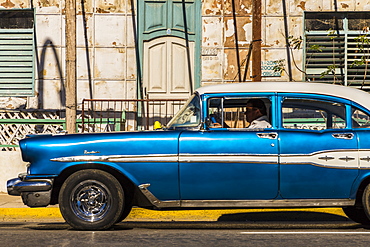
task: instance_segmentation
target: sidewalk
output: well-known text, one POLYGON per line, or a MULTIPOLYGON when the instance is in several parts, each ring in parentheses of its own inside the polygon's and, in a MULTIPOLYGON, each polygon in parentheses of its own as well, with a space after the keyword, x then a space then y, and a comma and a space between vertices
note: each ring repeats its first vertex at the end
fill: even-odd
POLYGON ((31 222, 44 221, 49 221, 64 222, 62 217, 57 206, 51 206, 44 208, 29 208, 28 206, 24 205, 20 196, 11 196, 5 193, 0 193, 0 221, 6 222, 11 221, 31 222))
MULTIPOLYGON (((168 211, 159 211, 137 208, 133 208, 127 219, 129 221, 217 221, 221 220, 225 221, 250 221, 254 219, 258 221, 270 220, 274 221, 278 219, 289 221, 348 221, 341 208, 313 208, 291 209, 228 209, 220 210, 216 209, 212 210, 190 210, 168 211), (275 216, 275 219, 270 218, 275 216)), ((40 208, 30 208, 24 205, 20 196, 10 196, 5 193, 0 193, 0 222, 20 222, 42 222, 46 221, 53 222, 64 222, 57 205, 40 208)))
POLYGON ((28 208, 28 207, 24 205, 20 196, 11 196, 6 193, 0 192, 0 208, 28 208))

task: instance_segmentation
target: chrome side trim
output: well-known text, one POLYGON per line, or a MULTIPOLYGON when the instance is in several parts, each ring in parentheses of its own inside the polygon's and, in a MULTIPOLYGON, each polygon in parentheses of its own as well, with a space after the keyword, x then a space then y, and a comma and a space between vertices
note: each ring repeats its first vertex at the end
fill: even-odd
POLYGON ((256 164, 278 164, 280 158, 280 165, 310 165, 328 168, 343 169, 370 169, 370 149, 339 149, 337 150, 326 150, 305 154, 281 154, 280 157, 276 154, 261 154, 229 153, 207 154, 191 154, 183 153, 179 155, 175 154, 161 154, 139 155, 98 155, 90 154, 74 156, 53 158, 51 161, 60 162, 109 162, 132 163, 173 163, 177 162, 186 163, 227 163, 256 164))
POLYGON ((211 154, 213 155, 207 154, 181 154, 179 157, 179 162, 190 163, 194 162, 199 163, 250 163, 273 164, 278 164, 278 155, 252 154, 211 154))
POLYGON ((149 184, 143 184, 138 186, 141 191, 146 198, 152 203, 152 205, 159 209, 164 208, 177 208, 181 207, 188 208, 194 207, 195 208, 266 208, 295 207, 336 207, 351 206, 355 205, 355 199, 291 199, 269 200, 182 200, 166 201, 162 201, 157 198, 148 190, 149 184))
POLYGON ((341 169, 359 169, 359 162, 358 158, 359 154, 358 150, 352 149, 346 150, 332 150, 315 152, 310 154, 284 154, 280 155, 280 165, 293 165, 308 164, 321 167, 341 169))
POLYGON ((292 207, 334 207, 351 206, 355 204, 355 200, 345 199, 306 199, 302 200, 290 199, 288 200, 284 199, 279 200, 181 200, 181 207, 191 207, 224 208, 262 208, 266 207, 269 208, 292 207))
POLYGON ((67 157, 62 157, 50 159, 51 161, 60 162, 98 162, 96 161, 105 162, 120 162, 124 163, 135 162, 197 162, 197 163, 201 162, 224 163, 255 163, 274 164, 278 163, 278 155, 270 155, 236 154, 211 154, 213 155, 205 154, 182 154, 179 156, 170 154, 166 155, 162 154, 160 155, 109 155, 105 156, 101 155, 100 156, 88 155, 73 156, 67 157))
POLYGON ((94 161, 111 162, 177 162, 178 160, 178 156, 176 155, 109 155, 105 156, 103 155, 99 156, 89 155, 82 155, 78 156, 62 157, 50 159, 51 161, 62 162, 78 162, 85 161, 90 162, 94 161))
MULTIPOLYGON (((334 153, 332 154, 339 153, 357 152, 360 151, 356 149, 335 149, 331 150, 323 150, 310 153, 296 154, 281 154, 286 157, 293 156, 315 156, 320 154, 325 155, 323 154, 334 153)), ((362 151, 370 152, 370 149, 360 149, 361 152, 362 151)))
POLYGON ((180 207, 180 201, 162 201, 158 199, 147 189, 150 185, 151 184, 143 184, 138 186, 140 190, 143 194, 151 203, 153 205, 158 208, 163 208, 176 207, 180 207))

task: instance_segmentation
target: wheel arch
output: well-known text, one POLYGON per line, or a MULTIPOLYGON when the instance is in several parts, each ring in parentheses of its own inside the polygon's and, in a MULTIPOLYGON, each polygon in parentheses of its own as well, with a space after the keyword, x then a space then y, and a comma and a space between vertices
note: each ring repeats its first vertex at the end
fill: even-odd
POLYGON ((128 177, 118 170, 113 167, 104 164, 94 163, 87 163, 81 164, 71 166, 63 170, 58 177, 54 179, 53 189, 51 197, 51 203, 49 203, 53 205, 58 203, 58 198, 60 191, 61 187, 66 179, 71 175, 76 172, 81 170, 92 169, 96 169, 104 171, 114 176, 118 180, 122 187, 124 191, 126 200, 134 200, 135 196, 139 190, 135 184, 128 177))
POLYGON ((367 176, 363 178, 356 192, 356 197, 355 206, 362 206, 362 199, 364 191, 367 185, 370 184, 370 174, 367 174, 367 176))

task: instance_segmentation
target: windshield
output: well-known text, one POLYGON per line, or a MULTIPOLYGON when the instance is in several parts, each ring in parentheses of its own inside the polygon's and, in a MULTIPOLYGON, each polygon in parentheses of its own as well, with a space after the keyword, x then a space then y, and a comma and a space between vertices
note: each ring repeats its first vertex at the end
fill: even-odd
POLYGON ((194 94, 171 120, 168 124, 166 128, 193 128, 199 126, 200 122, 201 111, 200 104, 200 100, 199 96, 194 94))

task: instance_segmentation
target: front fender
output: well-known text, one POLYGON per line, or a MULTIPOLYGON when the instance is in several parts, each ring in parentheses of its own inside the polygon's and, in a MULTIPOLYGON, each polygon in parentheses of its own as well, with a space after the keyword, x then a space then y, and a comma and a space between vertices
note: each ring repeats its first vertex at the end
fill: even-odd
POLYGON ((138 186, 140 184, 137 178, 132 174, 121 166, 115 163, 111 162, 70 162, 59 165, 60 169, 57 174, 62 174, 71 169, 76 170, 87 169, 91 167, 89 166, 93 166, 108 167, 113 169, 125 176, 134 184, 138 186))
MULTIPOLYGON (((128 162, 124 163, 106 162, 60 162, 59 169, 57 174, 62 174, 69 170, 77 170, 89 168, 89 166, 95 166, 108 167, 117 171, 128 179, 137 187, 143 184, 149 184, 152 192, 159 200, 180 200, 179 192, 178 171, 178 163, 177 162, 128 162)), ((70 172, 67 172, 68 175, 70 172)))

